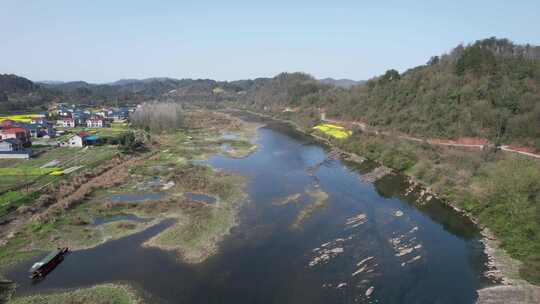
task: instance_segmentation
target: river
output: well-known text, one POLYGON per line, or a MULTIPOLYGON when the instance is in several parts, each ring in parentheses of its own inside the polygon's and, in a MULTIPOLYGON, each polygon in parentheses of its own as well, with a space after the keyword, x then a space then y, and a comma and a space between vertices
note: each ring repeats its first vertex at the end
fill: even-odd
POLYGON ((106 282, 128 282, 144 292, 150 303, 443 303, 474 303, 477 289, 489 283, 483 278, 485 258, 478 231, 471 222, 436 200, 421 203, 414 199, 414 194, 406 196, 407 180, 401 175, 389 175, 373 183, 361 182, 360 177, 375 167, 373 163, 354 164, 331 158, 327 148, 281 124, 270 124, 258 130, 258 150, 246 158, 236 159, 215 155, 204 161, 216 168, 241 174, 249 178, 247 189, 249 200, 242 209, 239 224, 220 246, 220 252, 199 265, 178 264, 172 254, 153 248, 144 248, 139 245, 171 223, 165 222, 140 233, 90 249, 74 252, 42 282, 32 285, 27 278, 27 270, 33 261, 19 265, 7 275, 19 284, 17 295, 47 292, 62 288, 84 287, 106 282), (316 211, 296 229, 291 226, 300 210, 311 203, 309 193, 322 190, 329 195, 327 207, 316 211), (279 204, 284 198, 299 193, 297 203, 279 204))

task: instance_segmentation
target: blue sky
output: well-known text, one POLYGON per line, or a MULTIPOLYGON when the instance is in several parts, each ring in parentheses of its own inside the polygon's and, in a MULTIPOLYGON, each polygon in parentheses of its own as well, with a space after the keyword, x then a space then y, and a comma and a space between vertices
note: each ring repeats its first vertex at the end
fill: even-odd
POLYGON ((459 44, 493 36, 508 38, 518 43, 540 44, 540 0, 514 1, 493 0, 489 1, 360 1, 291 1, 210 1, 64 1, 0 0, 0 73, 13 73, 35 80, 83 80, 91 82, 108 82, 123 78, 167 77, 184 78, 210 78, 220 80, 230 80, 272 76, 284 71, 304 71, 319 78, 330 77, 339 78, 368 79, 393 67, 401 71, 426 62, 430 56, 444 53, 459 44))

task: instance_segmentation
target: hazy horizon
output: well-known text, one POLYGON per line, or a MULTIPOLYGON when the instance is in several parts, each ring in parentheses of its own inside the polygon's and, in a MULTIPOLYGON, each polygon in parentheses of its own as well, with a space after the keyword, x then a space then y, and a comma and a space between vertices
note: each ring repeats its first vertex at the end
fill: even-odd
POLYGON ((402 71, 424 63, 432 56, 444 53, 461 43, 467 44, 479 39, 492 37, 507 38, 517 43, 540 44, 540 37, 537 32, 540 22, 537 13, 540 9, 540 2, 528 0, 518 4, 501 1, 451 2, 363 3, 348 1, 338 5, 310 1, 258 3, 244 1, 199 3, 190 1, 151 3, 120 1, 109 3, 104 1, 84 2, 58 1, 3 1, 0 5, 0 24, 5 30, 0 33, 1 40, 9 42, 0 48, 0 73, 16 74, 37 81, 85 81, 91 83, 109 83, 121 79, 140 79, 157 77, 235 80, 274 76, 281 72, 305 72, 319 79, 324 78, 366 80, 392 68, 402 71))

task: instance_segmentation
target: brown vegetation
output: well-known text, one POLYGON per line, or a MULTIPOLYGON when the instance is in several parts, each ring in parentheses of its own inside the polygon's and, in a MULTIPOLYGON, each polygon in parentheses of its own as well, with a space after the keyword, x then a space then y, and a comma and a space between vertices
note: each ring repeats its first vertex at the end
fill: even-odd
POLYGON ((155 133, 159 133, 167 131, 173 131, 184 126, 184 110, 181 104, 173 103, 159 103, 147 103, 143 104, 132 114, 130 118, 132 125, 138 128, 147 129, 155 133))

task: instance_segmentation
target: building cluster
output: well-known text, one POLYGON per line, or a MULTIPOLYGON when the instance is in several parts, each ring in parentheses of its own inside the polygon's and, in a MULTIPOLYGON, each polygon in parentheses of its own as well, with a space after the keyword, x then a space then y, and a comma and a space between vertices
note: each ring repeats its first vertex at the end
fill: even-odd
MULTIPOLYGON (((0 121, 0 158, 30 158, 32 154, 31 146, 33 139, 41 138, 46 139, 56 137, 57 133, 64 133, 66 129, 78 127, 83 128, 100 128, 108 126, 111 122, 123 122, 127 121, 130 111, 128 108, 103 108, 90 110, 72 105, 70 106, 61 104, 49 109, 48 113, 33 115, 30 121, 26 122, 17 121, 8 119, 0 121)), ((89 145, 94 145, 99 143, 99 137, 95 135, 91 135, 83 131, 75 134, 65 141, 57 144, 61 147, 81 147, 89 145)))
POLYGON ((57 125, 66 128, 82 127, 93 128, 100 128, 105 126, 111 122, 122 122, 126 121, 129 115, 129 108, 123 108, 116 109, 110 108, 104 108, 96 110, 82 109, 74 106, 58 105, 53 111, 55 115, 60 118, 57 121, 57 125))
POLYGON ((45 115, 42 116, 33 118, 29 124, 11 120, 4 120, 0 122, 0 157, 5 158, 29 158, 32 153, 30 149, 31 145, 31 137, 55 137, 55 129, 50 123, 45 120, 45 115))

